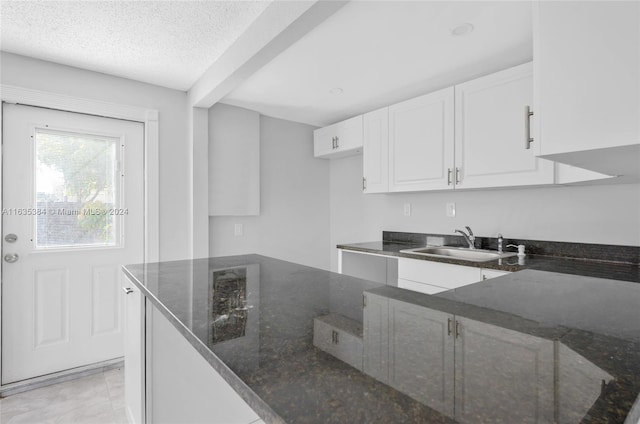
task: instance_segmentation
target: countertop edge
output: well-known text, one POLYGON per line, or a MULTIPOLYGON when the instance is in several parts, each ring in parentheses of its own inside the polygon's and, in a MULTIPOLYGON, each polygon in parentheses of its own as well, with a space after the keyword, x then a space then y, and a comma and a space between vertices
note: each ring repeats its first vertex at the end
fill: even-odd
POLYGON ((142 293, 172 324, 180 333, 233 389, 251 408, 257 415, 267 423, 280 424, 286 424, 284 420, 261 398, 245 383, 216 355, 206 346, 173 314, 152 293, 123 265, 121 268, 125 275, 142 293))

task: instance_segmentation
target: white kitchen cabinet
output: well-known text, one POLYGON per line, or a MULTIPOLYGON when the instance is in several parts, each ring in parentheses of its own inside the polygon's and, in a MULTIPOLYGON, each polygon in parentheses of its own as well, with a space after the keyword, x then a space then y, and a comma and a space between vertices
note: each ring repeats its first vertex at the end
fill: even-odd
POLYGON ((471 424, 484 422, 554 423, 554 350, 553 341, 514 331, 482 322, 455 316, 455 418, 458 422, 471 424))
POLYGON ((314 131, 314 157, 321 158, 337 158, 357 154, 362 151, 363 143, 363 117, 361 115, 337 123, 326 127, 319 128, 314 131))
POLYGON ((424 260, 404 258, 398 258, 398 287, 411 289, 413 288, 407 286, 406 281, 427 285, 434 286, 445 289, 451 289, 481 281, 482 277, 480 268, 463 266, 424 260))
POLYGON ((455 338, 450 336, 453 329, 453 315, 391 299, 389 305, 389 385, 403 393, 449 417, 453 416, 454 410, 454 346, 455 338))
POLYGON ((398 278, 398 262, 397 258, 384 255, 340 249, 337 249, 338 255, 338 273, 355 277, 388 285, 396 286, 398 278))
POLYGON ((554 163, 548 160, 537 158, 533 150, 525 148, 525 124, 530 118, 524 116, 524 107, 533 107, 533 63, 526 63, 455 86, 455 188, 500 187, 554 183, 554 163))
POLYGON ((364 193, 383 193, 389 191, 389 108, 387 107, 368 113, 363 116, 363 188, 364 193))
POLYGON ((439 190, 453 187, 452 179, 454 154, 454 88, 451 87, 393 105, 389 107, 389 192, 432 190, 439 190))
POLYGON ((191 423, 248 424, 256 421, 260 418, 238 394, 202 356, 162 313, 147 300, 147 364, 147 377, 146 396, 148 416, 146 422, 159 423, 191 423))
POLYGON ((534 3, 534 89, 535 95, 534 122, 538 133, 532 146, 539 155, 557 161, 611 175, 640 175, 640 149, 640 1, 551 2, 539 1, 534 3))
POLYGON ((363 371, 367 374, 384 383, 387 383, 389 376, 388 371, 389 352, 388 348, 389 338, 389 312, 388 310, 389 298, 369 293, 364 293, 363 304, 364 302, 363 315, 363 371))
POLYGON ((124 325, 125 329, 124 354, 124 362, 125 408, 128 421, 132 424, 141 424, 145 422, 144 399, 144 359, 145 355, 144 346, 144 299, 140 291, 127 277, 123 281, 125 313, 124 325))

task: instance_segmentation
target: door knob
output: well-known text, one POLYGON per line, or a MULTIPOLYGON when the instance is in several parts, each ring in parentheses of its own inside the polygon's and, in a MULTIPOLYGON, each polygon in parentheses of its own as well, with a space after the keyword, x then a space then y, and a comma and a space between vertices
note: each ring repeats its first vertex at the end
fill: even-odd
POLYGON ((127 288, 129 287, 125 288, 123 286, 123 292, 124 290, 125 294, 128 294, 133 293, 134 290, 131 288, 127 288))
POLYGON ((7 254, 4 256, 4 260, 9 263, 13 263, 19 260, 19 255, 17 254, 7 254))
POLYGON ((7 234, 5 237, 5 241, 9 243, 13 243, 17 241, 17 235, 12 233, 11 234, 7 234))

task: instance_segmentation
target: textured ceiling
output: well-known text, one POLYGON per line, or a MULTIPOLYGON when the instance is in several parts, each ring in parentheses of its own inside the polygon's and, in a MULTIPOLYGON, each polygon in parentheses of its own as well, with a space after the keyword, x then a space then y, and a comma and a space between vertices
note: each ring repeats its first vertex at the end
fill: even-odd
POLYGON ((0 4, 0 50, 186 91, 233 43, 264 10, 270 4, 269 0, 253 1, 11 1, 2 0, 0 4))

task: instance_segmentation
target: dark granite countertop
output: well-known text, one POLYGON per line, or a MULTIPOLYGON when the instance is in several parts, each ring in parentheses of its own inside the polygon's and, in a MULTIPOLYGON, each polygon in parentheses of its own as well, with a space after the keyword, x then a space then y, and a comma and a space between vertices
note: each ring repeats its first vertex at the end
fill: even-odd
POLYGON ((514 423, 527 422, 624 423, 627 416, 640 413, 632 406, 640 391, 640 284, 529 269, 431 296, 257 255, 238 256, 124 266, 125 274, 267 423, 514 423), (363 372, 313 346, 314 319, 332 314, 326 322, 354 321, 364 326, 363 372), (232 297, 246 313, 221 325, 217 319, 232 297))
POLYGON ((627 281, 640 282, 640 265, 626 262, 607 260, 599 260, 591 258, 568 257, 536 254, 528 254, 522 258, 515 256, 484 262, 473 262, 460 259, 430 256, 401 252, 403 250, 426 246, 425 242, 374 241, 358 243, 338 244, 337 248, 345 250, 389 256, 448 263, 466 266, 501 270, 513 272, 530 269, 558 272, 569 274, 589 276, 627 281))

